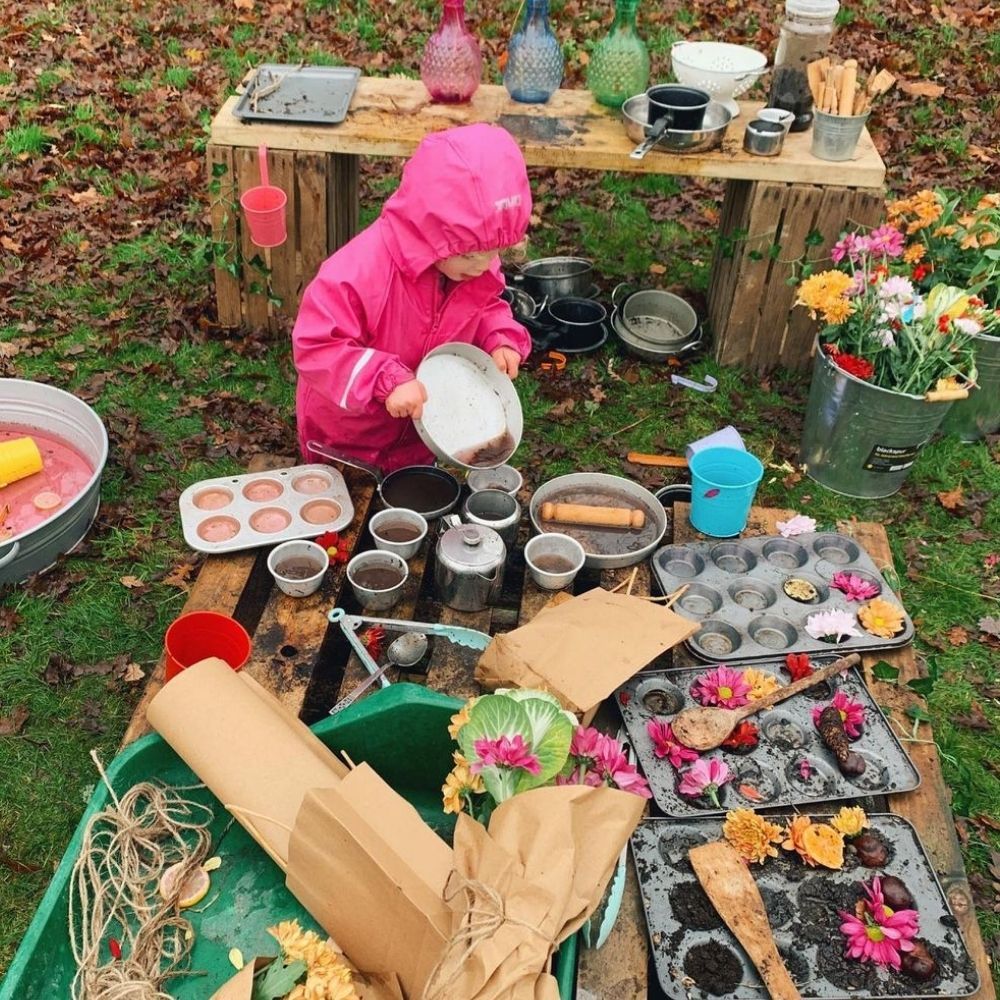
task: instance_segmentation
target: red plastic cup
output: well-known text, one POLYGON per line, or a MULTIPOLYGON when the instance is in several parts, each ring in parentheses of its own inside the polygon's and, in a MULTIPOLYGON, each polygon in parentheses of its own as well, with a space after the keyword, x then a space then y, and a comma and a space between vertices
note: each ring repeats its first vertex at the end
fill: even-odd
POLYGON ((287 195, 281 188, 270 185, 267 164, 267 146, 262 144, 258 148, 261 184, 245 191, 241 197, 240 202, 250 233, 250 238, 254 245, 263 248, 273 248, 281 245, 287 240, 286 213, 287 195))
POLYGON ((182 615, 173 621, 165 633, 166 677, 167 682, 188 667, 208 657, 219 657, 237 672, 248 662, 251 652, 251 639, 246 630, 234 619, 226 615, 211 611, 194 611, 182 615))

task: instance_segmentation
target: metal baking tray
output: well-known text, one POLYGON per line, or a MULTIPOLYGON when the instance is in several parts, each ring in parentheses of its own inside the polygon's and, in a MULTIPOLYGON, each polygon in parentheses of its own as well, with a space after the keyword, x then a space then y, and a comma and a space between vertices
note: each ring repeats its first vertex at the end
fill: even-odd
MULTIPOLYGON (((834 575, 843 570, 879 585, 881 597, 903 607, 867 552, 852 538, 835 532, 812 532, 789 538, 778 536, 759 536, 730 541, 713 541, 668 545, 657 550, 652 557, 653 576, 663 593, 671 594, 686 583, 687 589, 673 607, 679 614, 702 623, 702 627, 686 642, 690 651, 702 660, 746 663, 773 660, 778 653, 799 652, 822 655, 831 651, 832 644, 810 637, 805 630, 806 619, 815 612, 842 609, 856 614, 865 602, 848 601, 845 595, 829 586, 834 575), (790 577, 802 577, 813 584, 819 596, 809 603, 787 597, 782 586, 790 577)), ((863 634, 835 644, 840 654, 891 650, 910 643, 915 631, 910 617, 904 613, 904 630, 892 640, 870 635, 857 623, 863 634)))
POLYGON ((186 488, 178 500, 185 540, 195 550, 211 554, 243 550, 300 538, 314 538, 327 531, 339 531, 353 520, 354 508, 343 476, 335 469, 323 464, 309 464, 284 469, 202 480, 186 488), (221 534, 234 531, 230 537, 216 538, 213 527, 221 534))
MULTIPOLYGON (((818 1000, 891 996, 897 999, 935 996, 960 997, 976 992, 980 980, 946 897, 914 828, 904 819, 889 813, 868 816, 872 828, 889 844, 890 858, 884 869, 863 868, 848 847, 842 871, 805 867, 794 853, 779 849, 779 857, 749 867, 763 898, 777 946, 802 996, 818 1000), (914 898, 920 917, 920 935, 939 962, 939 976, 926 983, 855 962, 841 962, 844 939, 839 930, 838 907, 849 910, 860 895, 854 885, 880 874, 900 876, 914 898)), ((705 896, 687 859, 690 848, 721 838, 721 821, 646 819, 630 838, 659 982, 664 992, 674 1000, 709 1000, 713 996, 684 969, 691 949, 711 943, 737 961, 741 969, 740 983, 723 995, 739 1000, 759 1000, 767 994, 754 967, 705 896)), ((772 823, 786 823, 790 817, 771 816, 772 823)))
MULTIPOLYGON (((669 722, 677 712, 699 704, 690 694, 691 684, 713 667, 709 665, 691 669, 640 673, 620 689, 615 697, 638 759, 659 808, 671 817, 718 815, 734 808, 771 808, 827 802, 869 795, 910 791, 920 784, 919 774, 856 670, 813 687, 747 720, 757 725, 761 740, 752 751, 719 748, 701 755, 722 758, 733 773, 733 780, 720 790, 720 810, 706 800, 692 800, 677 793, 680 776, 667 759, 658 759, 646 727, 651 718, 669 722), (838 690, 864 706, 865 719, 861 734, 850 746, 866 760, 865 772, 855 778, 842 775, 831 752, 824 746, 812 718, 813 708, 827 705, 838 690), (808 776, 803 776, 802 760, 809 761, 808 776)), ((780 662, 752 665, 787 685, 791 681, 780 662)), ((817 667, 825 664, 818 656, 812 660, 817 667)), ((837 658, 829 654, 826 663, 837 658)))
POLYGON ((336 124, 345 120, 360 74, 360 69, 355 67, 305 66, 293 64, 261 64, 246 85, 233 111, 234 117, 247 122, 263 121, 320 124, 336 124), (259 91, 261 95, 254 105, 254 96, 259 91), (280 85, 273 87, 280 77, 280 85))

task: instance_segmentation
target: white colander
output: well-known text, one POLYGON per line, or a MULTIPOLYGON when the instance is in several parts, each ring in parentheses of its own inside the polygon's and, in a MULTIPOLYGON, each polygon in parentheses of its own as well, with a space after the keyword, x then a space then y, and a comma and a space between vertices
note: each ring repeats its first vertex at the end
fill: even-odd
POLYGON ((671 50, 672 69, 679 83, 706 91, 717 101, 725 105, 735 118, 741 112, 735 98, 750 88, 767 67, 767 55, 748 47, 729 43, 702 41, 682 41, 675 42, 671 50))

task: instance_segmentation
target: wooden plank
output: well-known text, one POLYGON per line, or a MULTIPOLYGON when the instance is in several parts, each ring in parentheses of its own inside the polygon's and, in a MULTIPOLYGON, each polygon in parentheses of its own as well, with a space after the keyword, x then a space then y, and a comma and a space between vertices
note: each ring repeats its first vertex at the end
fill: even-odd
MULTIPOLYGON (((980 989, 973 995, 974 1000, 993 1000, 996 994, 991 977, 988 957, 981 934, 950 807, 951 794, 944 780, 931 725, 920 725, 917 735, 920 742, 906 742, 906 750, 921 776, 921 783, 916 789, 888 797, 890 811, 905 818, 915 827, 945 890, 981 979, 980 989)), ((906 708, 922 704, 917 695, 906 686, 909 680, 922 676, 912 645, 890 653, 863 656, 865 679, 877 703, 886 711, 897 734, 906 738, 914 726, 906 714, 906 708), (898 683, 892 684, 876 680, 872 674, 872 666, 882 659, 899 668, 898 683)), ((881 570, 894 565, 884 526, 868 522, 846 522, 838 525, 839 530, 857 539, 881 570)))
POLYGON ((239 280, 227 266, 236 267, 238 260, 239 235, 238 230, 239 212, 233 148, 209 143, 206 150, 206 157, 212 238, 223 258, 215 261, 213 266, 219 324, 224 327, 238 327, 242 321, 242 303, 239 280))
POLYGON ((746 122, 751 119, 761 103, 743 102, 740 116, 732 121, 721 148, 705 153, 680 155, 654 152, 639 160, 629 158, 635 144, 627 136, 618 114, 595 103, 586 90, 559 90, 544 106, 515 103, 501 86, 482 85, 468 105, 433 105, 419 80, 361 78, 346 121, 334 127, 239 122, 232 114, 237 98, 232 96, 217 113, 211 127, 211 142, 222 145, 254 148, 263 141, 272 149, 382 156, 409 156, 427 133, 473 122, 492 122, 506 127, 517 139, 529 165, 619 171, 820 184, 834 183, 859 187, 879 187, 885 178, 885 167, 867 131, 862 134, 855 159, 835 165, 811 156, 811 132, 788 134, 780 157, 755 157, 741 149, 746 122))
MULTIPOLYGON (((267 295, 268 277, 265 251, 255 246, 250 239, 249 227, 243 222, 241 229, 242 268, 241 285, 243 300, 243 316, 245 324, 252 328, 261 328, 268 324, 268 300, 267 295)), ((260 184, 260 174, 256 149, 239 148, 234 154, 238 191, 240 195, 250 188, 260 184)))
POLYGON ((299 296, 315 276, 320 266, 328 255, 328 217, 327 202, 328 196, 326 171, 327 159, 325 155, 316 153, 299 153, 296 158, 298 215, 297 220, 298 244, 300 257, 299 296))
POLYGON ((327 232, 328 240, 327 253, 331 254, 357 234, 360 226, 360 203, 359 198, 360 164, 359 157, 352 155, 329 154, 328 228, 327 232))
MULTIPOLYGON (((714 250, 707 298, 709 322, 714 342, 714 352, 718 358, 720 337, 724 337, 732 311, 742 253, 741 242, 748 230, 751 201, 755 186, 751 181, 731 180, 726 183, 718 236, 714 250)), ((746 354, 746 349, 733 340, 727 343, 727 352, 732 364, 741 364, 746 354)))
POLYGON ((282 320, 294 320, 299 304, 297 267, 298 247, 296 224, 297 214, 296 204, 295 153, 279 151, 269 151, 270 182, 284 191, 287 195, 286 216, 288 238, 282 246, 270 250, 271 271, 271 288, 274 298, 280 299, 280 303, 271 307, 271 329, 280 329, 284 327, 282 320))

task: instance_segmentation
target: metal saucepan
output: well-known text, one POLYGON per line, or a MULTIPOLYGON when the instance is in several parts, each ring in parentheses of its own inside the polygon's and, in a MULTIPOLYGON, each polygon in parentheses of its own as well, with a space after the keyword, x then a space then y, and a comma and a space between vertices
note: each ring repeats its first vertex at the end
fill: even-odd
POLYGON ((662 345, 654 345, 649 341, 640 339, 634 336, 622 323, 620 314, 616 311, 612 317, 612 328, 628 353, 645 361, 653 363, 663 363, 680 356, 695 351, 703 345, 703 327, 698 326, 693 337, 678 346, 662 345))
POLYGON ((619 283, 612 292, 612 303, 615 308, 620 324, 636 339, 658 348, 682 348, 698 335, 698 318, 694 309, 683 299, 671 293, 654 289, 630 290, 628 283, 619 283))
POLYGON ((510 278, 515 285, 523 286, 536 301, 546 299, 550 301, 558 298, 573 297, 586 297, 591 291, 593 284, 593 263, 585 259, 565 256, 536 259, 523 264, 510 278))
POLYGON ((566 353, 584 353, 595 350, 606 341, 608 334, 606 323, 607 311, 602 304, 588 298, 566 297, 550 302, 543 317, 536 323, 537 334, 533 338, 534 348, 545 350, 551 349, 566 353))
POLYGON ((531 521, 536 532, 556 532, 569 535, 581 543, 586 553, 585 566, 602 570, 631 566, 650 556, 659 544, 667 525, 666 514, 662 505, 651 492, 633 481, 621 477, 598 473, 577 473, 558 477, 543 484, 533 495, 529 510, 531 521), (591 506, 624 507, 641 509, 645 515, 645 525, 639 530, 593 527, 556 521, 541 521, 540 508, 546 502, 580 504, 591 506))
MULTIPOLYGON (((714 101, 708 104, 700 130, 690 131, 666 128, 651 148, 658 152, 687 153, 705 152, 721 145, 733 115, 724 105, 714 101)), ((627 136, 639 145, 650 137, 657 124, 649 124, 649 97, 645 94, 640 94, 626 100, 621 108, 627 136)))
POLYGON ((415 511, 428 520, 433 520, 453 510, 458 502, 461 490, 460 482, 445 470, 432 466, 407 466, 385 475, 377 467, 330 449, 314 441, 308 441, 307 446, 308 450, 332 462, 340 462, 365 472, 376 479, 378 496, 386 508, 403 508, 415 511))
POLYGON ((438 347, 428 353, 417 368, 416 377, 426 387, 427 397, 421 417, 413 421, 422 442, 441 460, 468 469, 494 468, 507 462, 519 446, 523 432, 523 415, 518 395, 510 378, 499 371, 491 357, 479 348, 467 343, 449 343, 438 347))
POLYGON ((526 323, 537 318, 547 304, 545 299, 538 302, 526 291, 520 288, 508 287, 501 294, 501 298, 509 304, 515 319, 522 323, 526 323))

